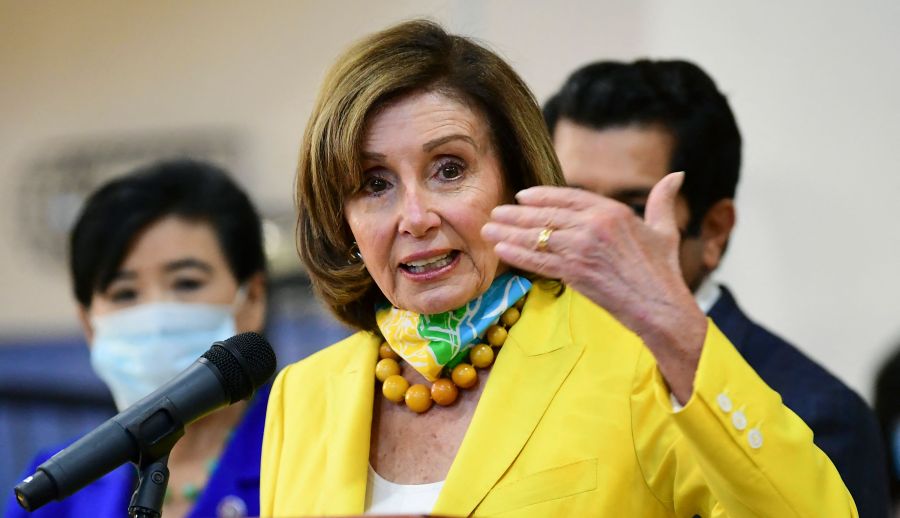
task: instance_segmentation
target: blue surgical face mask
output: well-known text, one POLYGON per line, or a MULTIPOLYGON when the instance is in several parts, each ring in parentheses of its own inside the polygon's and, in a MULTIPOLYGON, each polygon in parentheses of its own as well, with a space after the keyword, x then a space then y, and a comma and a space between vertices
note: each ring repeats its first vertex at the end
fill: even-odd
POLYGON ((144 304, 94 318, 92 322, 94 335, 91 351, 91 363, 98 376, 107 384, 120 411, 132 405, 184 370, 210 348, 213 342, 228 338, 236 334, 233 305, 222 305, 170 302, 144 304))

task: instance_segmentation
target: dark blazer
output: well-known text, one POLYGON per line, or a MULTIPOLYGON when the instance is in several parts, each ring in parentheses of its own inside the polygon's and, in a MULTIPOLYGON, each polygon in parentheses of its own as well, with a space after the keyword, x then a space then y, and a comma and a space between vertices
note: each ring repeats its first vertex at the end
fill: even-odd
POLYGON ((731 293, 723 285, 721 296, 709 312, 709 316, 768 385, 780 394, 785 405, 802 418, 813 431, 815 444, 826 453, 835 465, 855 501, 861 518, 883 518, 889 515, 889 501, 882 440, 874 414, 859 396, 839 380, 793 346, 752 321, 740 309, 731 293))
MULTIPOLYGON (((266 385, 258 390, 239 423, 234 430, 205 488, 200 494, 188 516, 192 518, 201 518, 219 516, 259 516, 260 455, 267 403, 270 386, 266 385)), ((131 496, 136 484, 136 471, 132 465, 125 464, 65 499, 47 504, 33 513, 28 513, 19 506, 12 495, 7 503, 6 518, 117 518, 126 516, 131 496)), ((32 474, 37 466, 68 444, 61 447, 44 451, 38 454, 26 474, 32 474)))

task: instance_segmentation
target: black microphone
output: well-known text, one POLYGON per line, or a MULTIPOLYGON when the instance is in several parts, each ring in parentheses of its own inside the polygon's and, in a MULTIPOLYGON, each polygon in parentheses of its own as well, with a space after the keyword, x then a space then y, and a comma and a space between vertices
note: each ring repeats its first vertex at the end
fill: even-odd
POLYGON ((276 367, 275 354, 266 340, 256 333, 243 333, 216 343, 193 364, 161 387, 95 429, 39 466, 36 472, 15 486, 17 501, 26 510, 33 511, 52 500, 58 500, 68 496, 126 462, 139 463, 143 460, 153 461, 167 454, 184 432, 185 426, 218 409, 248 397, 271 377, 276 367))

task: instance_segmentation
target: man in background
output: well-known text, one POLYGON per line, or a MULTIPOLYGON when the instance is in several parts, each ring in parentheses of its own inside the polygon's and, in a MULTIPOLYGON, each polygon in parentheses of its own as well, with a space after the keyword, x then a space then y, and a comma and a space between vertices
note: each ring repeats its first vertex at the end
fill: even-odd
MULTIPOLYGON (((710 274, 719 266, 736 220, 734 200, 741 160, 741 136, 731 109, 711 78, 694 64, 683 61, 640 61, 632 63, 598 62, 576 70, 543 109, 567 183, 623 202, 642 215, 650 189, 670 171, 686 171, 675 212, 681 230, 680 261, 684 278, 700 306, 764 380, 780 394, 785 404, 803 419, 813 431, 815 443, 831 458, 856 502, 860 517, 883 517, 888 515, 888 494, 883 449, 875 417, 860 397, 827 371, 790 344, 747 318, 728 289, 711 281, 710 274)), ((745 414, 736 408, 733 420, 737 428, 745 414)))

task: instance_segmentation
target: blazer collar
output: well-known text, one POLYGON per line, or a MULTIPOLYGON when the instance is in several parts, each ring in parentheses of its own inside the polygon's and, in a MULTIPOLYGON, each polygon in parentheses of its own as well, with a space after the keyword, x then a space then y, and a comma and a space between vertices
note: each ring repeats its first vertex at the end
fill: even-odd
POLYGON ((523 310, 521 319, 513 328, 496 361, 472 420, 449 472, 433 512, 438 515, 470 515, 515 460, 552 401, 555 394, 581 355, 584 346, 573 343, 569 323, 570 291, 557 296, 557 289, 536 283, 523 310))
MULTIPOLYGON (((569 326, 569 307, 572 294, 568 290, 558 297, 556 287, 541 286, 540 281, 532 289, 520 320, 512 329, 494 365, 486 386, 432 513, 439 515, 470 515, 514 461, 551 403, 555 394, 581 355, 583 345, 573 343, 569 326)), ((372 369, 377 360, 378 338, 364 335, 357 344, 362 351, 352 357, 343 371, 329 378, 327 389, 327 413, 324 425, 327 436, 328 460, 323 473, 328 501, 319 503, 332 514, 362 514, 364 510, 372 419, 372 402, 375 395, 372 369)))
POLYGON ((328 509, 329 514, 348 515, 361 515, 364 511, 368 469, 374 390, 373 368, 377 360, 378 338, 369 333, 361 333, 361 340, 353 345, 359 348, 359 352, 351 356, 344 370, 339 373, 329 377, 325 393, 327 408, 324 426, 328 453, 323 473, 323 487, 330 488, 322 494, 329 500, 320 502, 320 509, 328 509))

